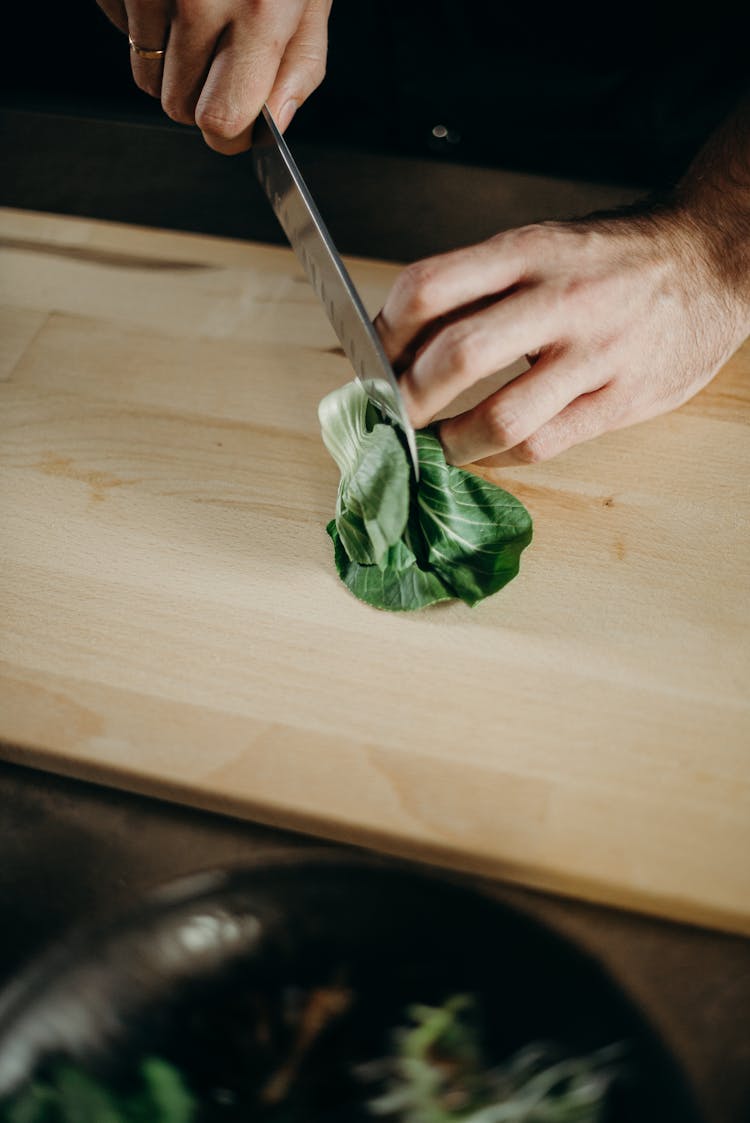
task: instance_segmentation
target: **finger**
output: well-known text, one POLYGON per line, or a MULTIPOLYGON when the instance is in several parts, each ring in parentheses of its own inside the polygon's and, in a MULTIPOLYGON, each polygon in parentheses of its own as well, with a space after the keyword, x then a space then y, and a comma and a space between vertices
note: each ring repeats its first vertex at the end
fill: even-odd
MULTIPOLYGON (((142 0, 124 0, 128 19, 128 33, 133 43, 138 47, 145 50, 162 50, 166 48, 169 26, 169 21, 166 3, 147 3, 142 0)), ((155 97, 160 97, 163 66, 163 58, 150 59, 139 56, 131 47, 131 68, 136 85, 145 92, 155 97)))
POLYGON ((244 24, 232 23, 223 32, 195 110, 195 120, 209 146, 222 154, 231 155, 245 150, 250 146, 252 126, 273 86, 282 56, 299 23, 302 3, 288 1, 270 8, 263 23, 244 24))
POLYGON ((600 388, 605 380, 571 357, 561 357, 552 349, 536 361, 534 365, 472 409, 441 423, 439 432, 448 462, 457 465, 469 464, 514 448, 549 422, 581 395, 600 388))
POLYGON ((415 427, 420 428, 427 424, 461 393, 482 379, 500 370, 527 353, 554 343, 559 332, 555 309, 546 299, 542 288, 533 287, 522 289, 463 319, 451 324, 439 332, 419 353, 413 363, 400 378, 400 385, 409 415, 415 427))
POLYGON ((549 460, 575 445, 631 423, 620 393, 614 384, 610 383, 596 391, 580 396, 555 417, 513 448, 502 453, 482 459, 479 464, 486 467, 512 467, 531 464, 549 460))
POLYGON ((191 125, 195 124, 196 107, 212 63, 223 28, 222 23, 206 19, 199 21, 187 19, 183 7, 178 5, 169 33, 169 48, 165 56, 161 90, 162 107, 170 118, 182 124, 191 125))
POLYGON ((488 296, 498 296, 523 279, 526 263, 524 244, 519 231, 512 231, 474 246, 419 261, 408 267, 399 275, 375 323, 388 356, 394 364, 401 365, 411 348, 412 343, 437 318, 488 296))
POLYGON ((327 24, 332 0, 313 0, 307 7, 297 30, 290 40, 275 79, 273 89, 267 100, 269 108, 280 130, 284 132, 298 108, 321 83, 325 75, 327 50, 327 24))
POLYGON ((98 5, 103 12, 112 23, 122 32, 128 34, 128 20, 124 3, 120 0, 97 0, 98 5))

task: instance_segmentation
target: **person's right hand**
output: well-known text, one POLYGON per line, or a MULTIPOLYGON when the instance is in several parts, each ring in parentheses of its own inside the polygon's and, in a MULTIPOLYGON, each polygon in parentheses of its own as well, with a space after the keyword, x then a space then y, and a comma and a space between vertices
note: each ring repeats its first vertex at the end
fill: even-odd
POLYGON ((233 154, 249 148, 253 123, 266 101, 280 129, 284 132, 297 108, 324 79, 327 48, 327 21, 332 0, 96 0, 103 11, 138 47, 151 50, 166 49, 163 58, 146 59, 131 51, 133 77, 140 89, 160 99, 167 116, 180 123, 198 125, 208 146, 223 154, 233 154))
MULTIPOLYGON (((409 266, 397 279, 376 322, 386 353, 400 374, 400 386, 413 426, 418 429, 438 420, 439 434, 449 464, 507 467, 547 460, 578 443, 677 408, 704 387, 747 336, 750 325, 750 271, 747 264, 747 234, 731 225, 728 188, 707 222, 697 220, 697 207, 661 207, 567 222, 546 222, 506 231, 478 245, 448 252, 409 266), (532 366, 468 410, 444 417, 460 394, 524 356, 532 366)), ((744 194, 737 189, 734 203, 740 212, 744 194)))

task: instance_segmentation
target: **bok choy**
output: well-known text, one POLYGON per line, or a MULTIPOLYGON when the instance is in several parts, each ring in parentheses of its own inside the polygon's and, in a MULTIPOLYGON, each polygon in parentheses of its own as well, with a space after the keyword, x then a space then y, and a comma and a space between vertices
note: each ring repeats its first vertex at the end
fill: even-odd
POLYGON ((437 434, 429 428, 416 433, 420 472, 418 483, 411 467, 401 431, 370 401, 362 387, 354 381, 326 396, 318 406, 323 441, 342 472, 334 517, 326 529, 334 544, 335 565, 342 580, 359 599, 377 608, 399 611, 412 610, 457 597, 471 606, 505 586, 518 572, 521 551, 531 542, 532 524, 528 511, 515 497, 493 484, 465 470, 447 465, 437 434))

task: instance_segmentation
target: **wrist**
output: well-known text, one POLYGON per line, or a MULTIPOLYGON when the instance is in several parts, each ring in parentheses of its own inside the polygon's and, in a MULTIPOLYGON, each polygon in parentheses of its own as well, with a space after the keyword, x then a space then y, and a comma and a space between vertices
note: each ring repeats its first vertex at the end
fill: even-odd
POLYGON ((735 112, 700 151, 673 193, 673 208, 675 217, 691 235, 704 258, 717 287, 744 318, 746 333, 750 330, 750 97, 740 104, 735 112))

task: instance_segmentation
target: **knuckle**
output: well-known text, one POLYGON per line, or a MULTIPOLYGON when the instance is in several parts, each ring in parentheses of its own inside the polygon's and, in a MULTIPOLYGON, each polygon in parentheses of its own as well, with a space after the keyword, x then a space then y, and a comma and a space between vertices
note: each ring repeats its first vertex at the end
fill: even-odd
POLYGON ((444 333, 443 352, 446 363, 452 373, 463 378, 469 377, 477 367, 477 363, 482 349, 480 333, 466 328, 462 324, 448 329, 444 333))
POLYGON ((188 125, 192 125, 195 119, 194 114, 184 100, 173 93, 165 93, 162 90, 162 96, 161 100, 162 108, 167 116, 175 122, 188 125))
POLYGON ((247 123, 239 110, 230 106, 224 106, 212 103, 197 107, 195 115, 195 122, 202 131, 226 140, 233 140, 241 134, 247 123))
POLYGON ((436 304, 438 277, 434 262, 428 259, 410 264, 398 277, 394 286, 394 296, 397 304, 406 312, 419 318, 430 316, 436 304))
POLYGON ((513 247, 523 255, 527 257, 535 257, 545 246, 549 239, 549 230, 541 223, 532 223, 510 232, 505 236, 513 243, 513 247))
MULTIPOLYGON (((596 286, 592 278, 578 274, 573 274, 566 279, 561 289, 560 298, 565 304, 582 306, 588 312, 594 301, 596 293, 596 286)), ((600 338, 602 333, 597 333, 600 338)))
POLYGON ((503 405, 493 405, 489 410, 486 422, 490 437, 499 450, 506 450, 517 446, 522 438, 521 428, 517 417, 503 405))
POLYGON ((204 0, 174 0, 174 9, 176 17, 187 24, 197 24, 205 17, 206 7, 204 0))
POLYGON ((264 56, 273 58, 278 65, 284 54, 286 43, 284 36, 277 33, 271 33, 266 40, 264 56))
POLYGON ((203 138, 208 147, 220 154, 226 156, 233 156, 249 148, 249 144, 239 140, 228 140, 214 136, 213 134, 207 132, 203 134, 203 138))
POLYGON ((525 464, 534 464, 543 462, 549 458, 549 453, 542 439, 537 435, 532 435, 519 443, 514 449, 514 454, 518 460, 525 464))

